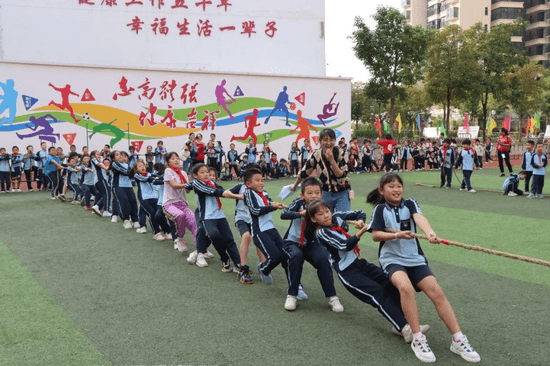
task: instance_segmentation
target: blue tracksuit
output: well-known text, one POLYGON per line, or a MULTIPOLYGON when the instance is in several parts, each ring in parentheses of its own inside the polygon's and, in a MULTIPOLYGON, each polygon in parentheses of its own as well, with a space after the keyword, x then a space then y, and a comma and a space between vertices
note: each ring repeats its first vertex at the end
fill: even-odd
POLYGON ((542 153, 541 155, 534 153, 531 160, 531 164, 533 168, 533 183, 531 187, 531 194, 541 196, 544 185, 545 171, 548 161, 546 154, 542 153), (539 167, 539 164, 542 164, 542 167, 539 167))
POLYGON ((470 179, 475 165, 479 164, 478 163, 474 149, 470 149, 461 151, 457 160, 454 167, 458 168, 462 164, 463 176, 463 180, 461 186, 462 189, 466 188, 468 190, 472 190, 470 179))
POLYGON ((6 155, 0 155, 0 188, 2 192, 9 191, 10 189, 10 157, 7 153, 6 155))
POLYGON ((455 162, 455 157, 454 150, 450 147, 447 148, 441 147, 439 151, 439 155, 441 159, 442 163, 441 180, 440 186, 443 187, 446 183, 448 188, 452 187, 451 186, 452 180, 452 167, 455 162))
POLYGON ((153 182, 156 178, 156 175, 151 175, 149 172, 144 175, 138 174, 134 175, 134 179, 136 180, 138 188, 138 199, 140 203, 139 210, 139 222, 141 227, 146 227, 146 219, 149 218, 150 224, 154 234, 157 234, 160 230, 159 224, 156 219, 157 204, 158 198, 158 190, 153 186, 153 182))
POLYGON ((248 163, 253 165, 254 161, 255 163, 257 150, 255 146, 251 146, 253 147, 247 147, 245 150, 246 155, 247 153, 248 159, 248 163))
POLYGON ((519 195, 523 195, 523 191, 519 190, 518 187, 520 180, 519 175, 517 174, 512 174, 504 181, 503 186, 504 194, 508 194, 509 192, 513 192, 519 195))
POLYGON ((533 167, 531 163, 533 152, 528 151, 526 150, 523 155, 522 160, 522 170, 526 171, 525 184, 525 192, 529 192, 529 185, 531 178, 533 174, 533 167))
POLYGON ((128 165, 128 164, 116 161, 112 163, 113 179, 113 192, 118 212, 121 216, 123 220, 130 220, 133 222, 138 222, 138 210, 137 201, 132 186, 131 180, 129 176, 131 170, 128 165))

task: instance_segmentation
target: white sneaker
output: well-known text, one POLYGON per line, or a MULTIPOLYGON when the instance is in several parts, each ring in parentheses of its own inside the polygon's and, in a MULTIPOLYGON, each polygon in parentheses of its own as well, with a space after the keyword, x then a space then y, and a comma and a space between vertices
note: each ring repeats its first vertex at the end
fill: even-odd
POLYGON ((187 260, 191 265, 195 264, 195 263, 197 259, 198 253, 196 250, 192 252, 187 259, 187 260))
MULTIPOLYGON (((403 326, 402 332, 399 332, 394 326, 392 329, 392 333, 393 333, 402 337, 403 337, 406 343, 411 343, 413 339, 413 334, 409 324, 406 324, 404 328, 403 326)), ((430 331, 430 326, 428 325, 420 325, 420 330, 422 334, 425 334, 429 329, 430 331)))
POLYGON ((471 346, 465 334, 460 342, 455 342, 453 338, 450 349, 454 353, 459 354, 463 359, 469 362, 478 362, 481 360, 480 356, 471 346))
POLYGON ((101 213, 98 206, 96 205, 95 204, 92 208, 93 213, 94 213, 99 216, 101 216, 101 213))
POLYGON ((417 358, 424 362, 435 362, 436 358, 431 350, 426 338, 423 334, 418 340, 413 340, 411 343, 411 347, 415 354, 417 358))
POLYGON ((90 199, 91 201, 95 201, 95 196, 91 196, 90 199))
POLYGON ((138 222, 134 222, 133 225, 133 227, 137 229, 141 227, 140 223, 138 222))
POLYGON ((118 217, 116 216, 112 216, 111 218, 111 222, 113 223, 117 223, 118 221, 118 217))
POLYGON ((210 259, 215 257, 215 255, 207 250, 206 254, 205 252, 204 255, 205 258, 209 258, 210 259))
POLYGON ((147 233, 147 228, 145 227, 141 227, 135 231, 140 234, 144 234, 147 233))
POLYGON ((177 250, 178 248, 178 241, 176 240, 174 240, 174 249, 177 250))
POLYGON ((153 238, 154 240, 159 241, 164 241, 165 239, 161 232, 158 233, 153 236, 153 238))
POLYGON ((466 189, 461 187, 459 190, 462 191, 466 190, 466 189))
POLYGON ((206 261, 203 253, 198 253, 196 261, 196 265, 200 267, 204 267, 208 266, 208 263, 206 261))
POLYGON ((518 195, 514 192, 511 191, 506 195, 511 196, 516 196, 518 195))
POLYGON ((109 211, 105 210, 103 213, 103 217, 111 217, 112 215, 109 211))
POLYGON ((535 195, 531 194, 529 194, 526 198, 530 199, 535 198, 535 195))
POLYGON ((468 190, 469 193, 476 193, 476 190, 472 189, 468 190))
POLYGON ((17 189, 17 192, 22 192, 21 189, 17 189))
POLYGON ((339 313, 344 311, 344 308, 341 304, 338 297, 336 296, 334 296, 329 298, 329 306, 333 312, 335 312, 339 313))
POLYGON ((168 240, 172 240, 173 238, 171 234, 170 233, 166 233, 164 236, 165 239, 168 240))
POLYGON ((183 238, 177 238, 176 241, 178 245, 178 250, 181 252, 187 252, 188 249, 185 242, 183 238))
POLYGON ((126 229, 132 229, 132 224, 130 220, 125 220, 123 224, 123 228, 126 229))
POLYGON ((286 311, 294 311, 296 308, 296 296, 288 295, 287 296, 284 307, 286 311))

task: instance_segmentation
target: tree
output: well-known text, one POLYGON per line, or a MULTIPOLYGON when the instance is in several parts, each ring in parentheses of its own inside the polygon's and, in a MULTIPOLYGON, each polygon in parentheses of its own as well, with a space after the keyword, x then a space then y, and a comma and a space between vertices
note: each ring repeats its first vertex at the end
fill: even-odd
POLYGON ((354 43, 354 49, 356 57, 361 60, 373 76, 367 89, 372 90, 388 89, 388 91, 381 94, 376 98, 371 94, 367 93, 369 97, 376 100, 379 105, 384 104, 389 98, 390 104, 389 112, 390 126, 394 127, 394 106, 401 87, 415 84, 422 76, 421 68, 426 48, 432 33, 420 26, 414 27, 407 24, 404 16, 396 9, 389 7, 379 7, 373 17, 376 22, 376 28, 372 31, 368 28, 360 17, 356 17, 354 24, 356 28, 351 37, 354 43), (384 101, 378 97, 387 97, 384 101))
POLYGON ((467 101, 468 97, 467 92, 478 86, 481 75, 480 69, 476 67, 477 61, 474 54, 471 49, 466 43, 466 38, 461 28, 457 25, 451 25, 438 32, 433 38, 427 50, 427 71, 425 81, 428 93, 433 102, 437 104, 444 104, 444 109, 445 117, 444 121, 446 130, 449 130, 449 123, 451 106, 459 107, 461 102, 467 101))
MULTIPOLYGON (((488 106, 490 94, 494 94, 501 90, 505 87, 504 75, 515 65, 525 64, 528 60, 522 51, 514 45, 511 39, 512 35, 519 34, 525 29, 526 23, 523 19, 517 18, 514 23, 508 24, 502 24, 492 27, 490 32, 486 31, 481 23, 476 24, 464 32, 466 40, 466 45, 478 61, 470 67, 477 67, 481 73, 479 74, 480 78, 477 81, 477 86, 469 90, 470 97, 469 106, 476 107, 481 104, 480 118, 485 122, 487 120, 489 111, 488 106)), ((485 123, 480 123, 484 139, 486 135, 485 123)))
POLYGON ((365 100, 365 84, 362 82, 353 82, 351 88, 351 119, 356 122, 356 128, 359 128, 359 123, 362 119, 363 112, 365 100))
POLYGON ((396 101, 396 112, 401 114, 403 125, 411 127, 416 124, 416 118, 419 114, 423 115, 425 120, 429 115, 429 110, 432 104, 425 88, 419 84, 405 87, 403 95, 396 101))
POLYGON ((544 74, 544 68, 540 65, 531 62, 521 66, 517 65, 513 66, 510 72, 505 75, 506 86, 500 94, 501 98, 507 101, 520 117, 519 128, 519 138, 521 136, 523 125, 523 120, 526 115, 534 113, 544 108, 545 90, 545 84, 542 78, 544 74))

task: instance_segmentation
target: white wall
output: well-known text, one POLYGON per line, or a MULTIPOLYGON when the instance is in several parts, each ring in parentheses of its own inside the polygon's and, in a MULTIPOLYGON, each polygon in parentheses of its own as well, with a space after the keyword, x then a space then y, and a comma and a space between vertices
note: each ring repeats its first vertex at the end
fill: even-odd
POLYGON ((0 0, 2 37, 0 44, 0 59, 8 61, 20 61, 64 64, 166 68, 176 70, 193 70, 325 76, 325 54, 324 40, 321 36, 321 24, 324 20, 324 0, 228 0, 232 4, 226 12, 218 6, 222 0, 211 0, 205 11, 194 5, 201 0, 185 0, 188 9, 171 9, 176 0, 164 0, 164 6, 159 9, 157 0, 151 6, 151 0, 142 0, 143 5, 124 5, 131 0, 117 0, 117 6, 101 5, 102 0, 87 0, 95 5, 78 4, 81 0, 0 0), (170 31, 166 35, 154 35, 151 25, 156 18, 165 18, 170 31), (211 38, 197 35, 197 23, 208 19, 213 26, 211 38), (257 33, 249 37, 241 32, 244 21, 254 21, 257 33), (138 35, 127 26, 136 15, 144 22, 138 35), (178 35, 177 23, 183 23, 185 18, 190 22, 189 28, 191 35, 183 36, 178 35), (275 21, 278 30, 272 39, 264 33, 268 21, 275 21), (237 30, 221 32, 218 27, 235 26, 237 30))

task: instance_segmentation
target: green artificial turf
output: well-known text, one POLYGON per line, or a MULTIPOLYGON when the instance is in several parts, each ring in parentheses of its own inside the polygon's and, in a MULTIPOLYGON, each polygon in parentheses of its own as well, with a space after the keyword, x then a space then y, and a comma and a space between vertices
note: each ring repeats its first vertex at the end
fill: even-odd
MULTIPOLYGON (((189 265, 182 254, 174 250, 172 242, 154 242, 151 233, 141 235, 86 212, 81 207, 50 200, 48 194, 38 192, 0 195, 1 246, 2 306, 0 342, 0 364, 29 365, 48 364, 187 365, 377 365, 420 364, 407 344, 390 332, 390 325, 376 310, 352 297, 335 277, 336 289, 346 312, 337 315, 329 310, 312 266, 305 265, 302 281, 310 298, 298 303, 298 309, 291 314, 283 309, 286 292, 285 272, 279 267, 273 272, 274 284, 260 283, 258 274, 254 273, 255 285, 241 285, 234 274, 222 273, 218 255, 206 269, 189 265)), ((486 365, 547 365, 545 351, 550 345, 547 334, 548 304, 550 300, 550 268, 467 250, 421 242, 431 267, 455 310, 462 328, 486 365)), ((487 192, 474 194, 458 191, 456 182, 451 190, 416 187, 413 182, 438 183, 438 172, 411 172, 401 174, 405 180, 405 196, 417 198, 424 213, 440 236, 465 243, 550 260, 549 240, 550 199, 530 200, 487 192)), ((432 326, 427 336, 439 363, 445 365, 464 365, 465 361, 449 351, 450 336, 426 296, 417 294, 421 321, 432 326)), ((352 185, 356 192, 353 208, 365 210, 369 216, 373 208, 364 203, 365 193, 376 187, 380 174, 352 175, 352 185)), ((473 188, 499 189, 503 180, 494 168, 474 173, 472 180, 473 188)), ((376 263, 377 245, 366 234, 361 241, 362 256, 376 263)), ((266 189, 273 198, 288 180, 266 181, 266 189)), ((224 211, 233 227, 234 201, 223 200, 224 211)), ((249 262, 256 273, 257 255, 251 249, 249 262)), ((288 225, 275 216, 275 224, 283 234, 288 225)), ((235 241, 241 242, 237 232, 233 230, 235 241)), ((195 198, 188 196, 193 207, 195 198)))

